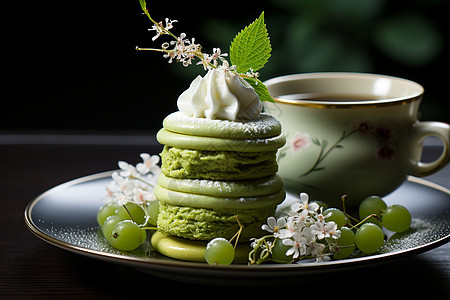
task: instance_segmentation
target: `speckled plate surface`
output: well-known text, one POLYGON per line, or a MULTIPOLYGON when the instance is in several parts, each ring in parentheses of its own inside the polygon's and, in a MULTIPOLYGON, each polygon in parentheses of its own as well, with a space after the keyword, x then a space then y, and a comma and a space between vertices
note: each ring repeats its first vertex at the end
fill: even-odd
MULTIPOLYGON (((412 176, 397 190, 384 198, 388 205, 396 203, 406 206, 414 217, 410 230, 403 234, 390 236, 389 242, 382 248, 379 254, 320 263, 308 262, 287 265, 275 264, 267 264, 255 266, 241 265, 219 266, 210 266, 204 263, 197 263, 174 260, 163 256, 152 249, 148 241, 133 252, 122 252, 110 247, 103 237, 96 222, 97 209, 103 204, 101 199, 105 190, 105 186, 110 180, 111 171, 83 177, 57 186, 42 194, 28 204, 25 210, 25 222, 29 229, 37 236, 48 243, 72 252, 94 258, 130 266, 159 277, 196 283, 229 284, 245 285, 295 281, 306 276, 312 276, 362 267, 427 251, 450 241, 450 191, 445 188, 412 176)), ((291 195, 286 201, 293 200, 291 195)))

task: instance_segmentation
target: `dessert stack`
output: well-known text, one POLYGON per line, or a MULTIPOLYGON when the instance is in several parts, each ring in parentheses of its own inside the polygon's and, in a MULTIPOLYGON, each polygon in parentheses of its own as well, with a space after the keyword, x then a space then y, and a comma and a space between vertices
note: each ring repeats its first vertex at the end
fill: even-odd
POLYGON ((277 173, 276 151, 285 144, 279 121, 269 115, 261 113, 261 104, 254 90, 243 80, 221 67, 209 71, 204 77, 198 76, 191 85, 178 99, 179 111, 171 114, 165 118, 162 129, 157 134, 158 141, 163 144, 161 174, 154 189, 154 194, 160 204, 157 226, 159 231, 165 234, 188 239, 208 241, 217 237, 230 238, 239 230, 239 222, 244 226, 239 240, 244 241, 262 234, 261 226, 269 215, 273 215, 277 205, 286 198, 282 182, 277 173))

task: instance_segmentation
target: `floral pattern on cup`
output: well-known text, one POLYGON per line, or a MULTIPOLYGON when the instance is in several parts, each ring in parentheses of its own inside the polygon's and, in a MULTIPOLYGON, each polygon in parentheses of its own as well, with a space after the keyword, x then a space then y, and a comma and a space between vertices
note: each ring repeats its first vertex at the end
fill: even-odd
POLYGON ((325 139, 311 138, 309 133, 297 131, 289 138, 286 146, 282 149, 280 151, 278 158, 279 160, 285 157, 287 150, 291 152, 293 156, 297 156, 305 149, 313 145, 320 147, 320 148, 317 158, 311 167, 305 172, 299 175, 301 177, 306 176, 311 173, 325 169, 323 162, 330 153, 336 149, 344 148, 343 142, 348 138, 356 133, 365 138, 374 137, 379 143, 379 147, 374 153, 375 157, 382 162, 390 162, 395 158, 396 152, 393 143, 396 139, 396 134, 392 127, 385 122, 379 122, 375 123, 368 120, 357 120, 350 125, 348 131, 344 130, 340 138, 331 144, 325 139))
POLYGON ((294 156, 298 155, 302 150, 308 148, 311 144, 311 139, 309 133, 295 132, 293 136, 290 138, 288 142, 291 148, 292 152, 294 156))

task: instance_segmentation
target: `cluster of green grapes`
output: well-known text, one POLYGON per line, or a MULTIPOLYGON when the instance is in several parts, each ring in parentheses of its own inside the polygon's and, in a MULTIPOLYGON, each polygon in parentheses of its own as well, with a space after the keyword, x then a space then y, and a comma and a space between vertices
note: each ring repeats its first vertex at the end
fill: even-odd
MULTIPOLYGON (((380 249, 384 244, 384 234, 382 230, 383 227, 390 231, 397 232, 403 232, 410 228, 412 218, 408 209, 401 205, 395 204, 388 206, 381 197, 372 196, 365 199, 359 206, 359 216, 360 220, 357 224, 352 226, 349 215, 336 208, 329 208, 324 211, 323 215, 332 214, 325 220, 330 221, 334 221, 337 225, 341 233, 340 237, 333 242, 336 244, 336 251, 332 256, 336 259, 341 259, 349 257, 353 252, 357 248, 363 252, 369 254, 374 253, 380 249)), ((330 243, 334 241, 329 240, 330 243)))
MULTIPOLYGON (((327 216, 326 221, 331 221, 335 222, 340 233, 340 237, 336 239, 328 237, 322 242, 325 243, 333 249, 333 259, 342 259, 347 258, 352 255, 356 248, 367 254, 371 254, 377 252, 384 244, 384 235, 382 228, 395 232, 402 232, 407 230, 410 226, 412 218, 410 213, 404 206, 396 204, 388 206, 381 197, 373 196, 365 199, 359 206, 359 220, 336 208, 328 208, 323 211, 323 216, 327 216), (352 221, 357 224, 352 226, 352 221)), ((205 258, 208 264, 222 264, 226 265, 232 263, 235 255, 234 247, 230 242, 222 238, 217 238, 209 242, 206 248, 205 254, 205 258)), ((262 241, 266 244, 265 249, 270 255, 270 261, 281 263, 288 263, 294 261, 292 256, 286 254, 289 247, 284 244, 281 239, 276 239, 269 241, 262 241)), ((326 207, 325 203, 320 206, 326 207)))
MULTIPOLYGON (((396 204, 388 206, 380 197, 373 196, 365 199, 359 206, 359 220, 336 208, 328 208, 323 211, 323 216, 327 216, 325 220, 335 222, 340 233, 339 239, 326 238, 325 242, 333 246, 333 259, 341 259, 349 257, 356 248, 367 254, 376 253, 384 244, 384 235, 382 228, 395 232, 402 232, 409 229, 412 218, 410 212, 403 206, 396 204), (357 223, 352 226, 352 221, 357 223)), ((140 246, 147 238, 146 229, 156 229, 156 221, 159 210, 158 201, 152 201, 142 206, 131 202, 121 205, 115 202, 107 203, 99 209, 97 216, 97 222, 101 226, 102 232, 107 241, 116 249, 130 251, 140 246)), ((235 248, 230 242, 223 238, 216 238, 209 242, 205 250, 205 259, 208 264, 218 264, 227 265, 233 262, 235 255, 235 248)), ((270 248, 271 261, 289 263, 293 258, 286 254, 288 247, 276 238, 270 248)))
POLYGON ((143 207, 132 202, 121 205, 115 202, 110 202, 101 207, 97 214, 97 221, 101 228, 103 234, 107 241, 115 248, 121 250, 130 251, 135 249, 145 242, 147 237, 146 229, 155 229, 157 216, 159 211, 159 206, 158 201, 151 201, 143 207))

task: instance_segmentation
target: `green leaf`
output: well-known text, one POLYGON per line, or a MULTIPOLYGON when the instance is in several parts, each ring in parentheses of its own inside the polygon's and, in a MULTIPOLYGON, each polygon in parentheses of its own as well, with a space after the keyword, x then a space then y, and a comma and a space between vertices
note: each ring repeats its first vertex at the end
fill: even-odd
POLYGON ((230 50, 230 56, 231 64, 237 66, 236 72, 245 73, 251 68, 256 71, 262 68, 268 60, 270 56, 271 48, 270 41, 264 20, 264 12, 262 12, 258 19, 257 19, 238 33, 231 43, 230 50))
POLYGON ((256 83, 254 78, 244 78, 254 89, 258 96, 260 101, 263 102, 271 102, 275 103, 266 86, 258 79, 256 79, 256 83))

